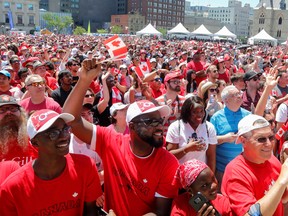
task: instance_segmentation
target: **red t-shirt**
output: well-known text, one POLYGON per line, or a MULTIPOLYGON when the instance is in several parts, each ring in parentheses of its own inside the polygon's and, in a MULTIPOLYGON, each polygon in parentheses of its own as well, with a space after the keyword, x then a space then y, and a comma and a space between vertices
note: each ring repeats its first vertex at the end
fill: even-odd
POLYGON ((8 151, 9 152, 4 155, 0 153, 0 162, 3 161, 13 161, 17 162, 21 166, 26 165, 24 164, 28 163, 34 159, 38 156, 38 151, 29 143, 27 148, 26 150, 22 150, 24 149, 17 144, 19 143, 14 143, 13 147, 8 150, 8 151))
MULTIPOLYGON (((204 67, 202 63, 200 62, 198 62, 190 61, 187 66, 187 70, 190 70, 191 69, 195 71, 195 72, 199 71, 204 70, 204 67)), ((198 77, 198 75, 195 79, 195 80, 197 84, 197 86, 199 85, 201 81, 206 79, 207 78, 206 76, 202 77, 198 77)))
POLYGON ((230 77, 229 70, 227 69, 224 70, 226 71, 222 74, 219 73, 219 77, 217 78, 220 80, 224 80, 228 85, 230 82, 230 77))
POLYGON ((96 166, 92 159, 84 155, 72 154, 68 154, 66 157, 67 164, 63 172, 57 178, 50 180, 44 180, 35 175, 31 162, 20 168, 10 175, 3 183, 0 190, 0 215, 59 215, 64 216, 79 215, 83 215, 84 202, 91 202, 96 200, 102 193, 100 182, 96 166))
POLYGON ((0 162, 0 186, 8 176, 20 167, 18 163, 14 161, 4 161, 0 162))
POLYGON ((167 198, 174 198, 177 194, 177 187, 172 185, 175 173, 179 163, 175 157, 163 148, 156 148, 149 156, 140 158, 134 155, 130 147, 130 136, 121 134, 114 131, 114 129, 97 126, 96 131, 93 135, 93 140, 91 143, 91 149, 96 150, 102 160, 105 172, 104 178, 105 204, 105 210, 113 209, 117 216, 126 215, 140 216, 152 211, 153 209, 156 193, 167 198))
MULTIPOLYGON (((256 164, 249 161, 244 158, 241 154, 231 161, 226 167, 222 182, 222 186, 221 190, 223 195, 228 197, 231 205, 231 208, 235 215, 242 215, 246 214, 249 210, 249 208, 265 195, 277 180, 281 169, 281 165, 277 158, 273 156, 263 164, 256 164)), ((273 215, 276 216, 280 216, 284 215, 282 202, 280 201, 276 210, 273 215)))
MULTIPOLYGON (((197 216, 197 213, 189 203, 191 196, 189 193, 185 193, 180 195, 174 199, 172 205, 171 216, 197 216)), ((221 194, 217 194, 217 195, 216 199, 211 201, 211 203, 218 212, 223 216, 232 216, 232 214, 229 201, 227 197, 226 197, 221 194)))
POLYGON ((62 113, 62 109, 60 105, 55 101, 52 98, 46 97, 44 101, 39 104, 33 104, 30 97, 20 101, 20 105, 26 110, 27 114, 32 113, 30 112, 43 109, 47 109, 52 110, 60 114, 62 113))

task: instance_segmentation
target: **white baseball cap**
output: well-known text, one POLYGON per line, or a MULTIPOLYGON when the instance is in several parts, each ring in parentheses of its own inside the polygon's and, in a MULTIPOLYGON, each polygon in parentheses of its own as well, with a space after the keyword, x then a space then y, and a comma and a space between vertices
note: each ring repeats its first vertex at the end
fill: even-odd
POLYGON ((116 111, 124 109, 130 105, 128 104, 124 104, 120 102, 118 103, 114 103, 110 108, 110 115, 113 116, 115 112, 116 111))
POLYGON ((258 115, 252 114, 250 114, 241 119, 238 124, 238 129, 237 138, 235 142, 237 144, 241 143, 240 139, 238 138, 242 135, 253 130, 270 126, 269 122, 263 117, 258 115), (261 120, 262 120, 263 123, 258 123, 255 125, 254 125, 256 121, 261 120))
POLYGON ((155 111, 159 111, 161 116, 161 118, 167 117, 170 115, 171 111, 171 110, 168 105, 156 106, 151 101, 145 100, 141 100, 135 102, 130 105, 127 111, 126 120, 127 123, 131 122, 134 118, 140 115, 153 112, 155 111))
POLYGON ((42 109, 44 110, 39 110, 33 113, 29 118, 27 124, 27 132, 30 139, 34 138, 37 134, 46 130, 51 127, 51 126, 56 120, 60 118, 64 120, 66 123, 74 120, 74 116, 68 113, 62 113, 60 114, 54 111, 46 109, 42 109))

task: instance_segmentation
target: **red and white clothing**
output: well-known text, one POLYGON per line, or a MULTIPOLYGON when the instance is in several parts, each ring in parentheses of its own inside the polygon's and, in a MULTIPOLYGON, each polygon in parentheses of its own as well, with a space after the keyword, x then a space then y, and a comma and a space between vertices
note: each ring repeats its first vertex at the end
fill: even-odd
MULTIPOLYGON (((228 197, 230 202, 232 211, 233 211, 234 215, 242 215, 246 214, 249 210, 249 208, 265 195, 276 181, 278 178, 281 169, 281 165, 277 158, 273 156, 262 164, 256 164, 249 161, 244 158, 242 154, 231 161, 226 167, 223 178, 222 182, 222 186, 221 190, 223 195, 228 197)), ((280 202, 276 210, 273 215, 276 216, 280 216, 284 215, 282 202, 280 202)))
POLYGON ((198 139, 201 139, 206 145, 205 150, 201 151, 191 151, 186 153, 183 157, 179 159, 179 163, 182 164, 187 161, 192 159, 196 159, 203 162, 207 164, 207 161, 206 152, 210 144, 211 145, 215 145, 218 143, 217 140, 216 131, 214 127, 211 123, 207 121, 201 124, 197 127, 195 131, 194 130, 189 123, 185 123, 181 120, 173 122, 169 127, 168 130, 166 137, 166 142, 178 144, 178 148, 182 148, 188 144, 192 134, 196 132, 198 139))
MULTIPOLYGON (((191 196, 189 193, 185 193, 180 195, 174 199, 172 205, 171 216, 197 216, 197 213, 189 203, 191 196)), ((223 216, 228 216, 232 215, 230 204, 228 198, 218 193, 216 199, 211 201, 211 203, 218 212, 223 216)))
POLYGON ((56 178, 51 180, 43 180, 35 175, 31 162, 20 168, 10 175, 1 186, 0 193, 0 215, 59 215, 64 216, 79 215, 83 215, 84 202, 90 202, 95 201, 98 197, 102 195, 98 173, 94 162, 88 156, 73 154, 68 154, 66 157, 67 164, 62 174, 56 178))
MULTIPOLYGON (((185 100, 185 97, 180 95, 179 94, 176 98, 169 106, 170 107, 172 111, 168 119, 164 124, 163 132, 164 136, 166 136, 168 129, 168 128, 170 125, 172 123, 178 119, 179 119, 181 112, 182 107, 185 100)), ((159 104, 160 105, 167 105, 167 99, 166 95, 159 96, 161 97, 156 98, 156 100, 159 104)))
MULTIPOLYGON (((196 72, 203 70, 204 70, 204 66, 202 62, 194 62, 193 60, 191 61, 187 64, 187 70, 191 70, 191 69, 195 71, 196 72)), ((196 77, 195 80, 197 84, 197 86, 199 85, 201 81, 206 79, 205 75, 204 77, 196 77)))
POLYGON ((29 142, 27 149, 23 150, 24 149, 17 144, 19 143, 15 141, 11 146, 10 144, 8 145, 13 147, 9 148, 8 152, 5 154, 0 153, 0 162, 3 161, 14 161, 18 163, 19 163, 20 166, 23 166, 28 163, 34 159, 38 156, 38 152, 29 142))
POLYGON ((221 74, 222 73, 219 73, 219 77, 217 78, 220 80, 224 80, 228 85, 230 82, 230 77, 229 70, 228 69, 224 69, 225 71, 225 72, 221 74))
POLYGON ((178 162, 175 157, 163 148, 155 148, 149 156, 145 157, 139 157, 134 155, 130 147, 130 136, 118 133, 111 129, 93 125, 97 128, 93 135, 90 148, 97 151, 102 160, 105 172, 104 178, 105 204, 105 210, 113 209, 117 216, 126 215, 140 216, 152 211, 154 205, 155 197, 159 197, 174 198, 177 194, 177 187, 172 185, 173 180, 176 170, 178 167, 178 162))
POLYGON ((28 114, 34 111, 43 109, 47 109, 52 110, 60 114, 62 113, 62 109, 60 105, 55 101, 51 98, 47 97, 46 96, 42 103, 36 104, 34 104, 31 99, 31 97, 21 100, 19 104, 24 108, 27 114, 28 114))

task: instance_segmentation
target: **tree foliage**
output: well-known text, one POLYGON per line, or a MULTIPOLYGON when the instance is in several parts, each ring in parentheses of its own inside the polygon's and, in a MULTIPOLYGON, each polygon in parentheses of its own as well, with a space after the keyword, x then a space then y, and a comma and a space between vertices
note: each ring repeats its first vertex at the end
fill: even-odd
POLYGON ((74 35, 84 35, 82 34, 87 33, 86 29, 80 26, 76 26, 76 27, 73 32, 74 35))
POLYGON ((55 15, 51 13, 45 13, 47 14, 43 15, 43 18, 46 22, 48 30, 49 29, 53 31, 55 29, 57 29, 57 33, 61 33, 64 28, 68 28, 73 22, 73 21, 72 17, 68 16, 63 16, 63 17, 55 14, 55 15))
POLYGON ((167 30, 164 28, 160 28, 157 30, 163 34, 164 37, 167 33, 167 30))
POLYGON ((97 33, 104 34, 109 32, 105 29, 97 29, 97 33))
POLYGON ((111 28, 111 33, 114 34, 121 34, 123 32, 122 27, 121 27, 117 25, 113 26, 111 28))

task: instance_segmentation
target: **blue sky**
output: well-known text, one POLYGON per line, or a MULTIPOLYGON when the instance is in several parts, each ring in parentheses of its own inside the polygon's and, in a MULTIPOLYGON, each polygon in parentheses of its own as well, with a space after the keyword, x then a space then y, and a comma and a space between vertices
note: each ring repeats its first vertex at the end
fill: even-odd
MULTIPOLYGON (((218 6, 227 7, 228 5, 228 0, 187 0, 191 2, 191 6, 195 6, 197 5, 204 6, 211 5, 213 7, 220 7, 218 6)), ((242 2, 242 7, 245 3, 249 3, 251 7, 255 7, 258 4, 259 0, 241 0, 242 2)))

